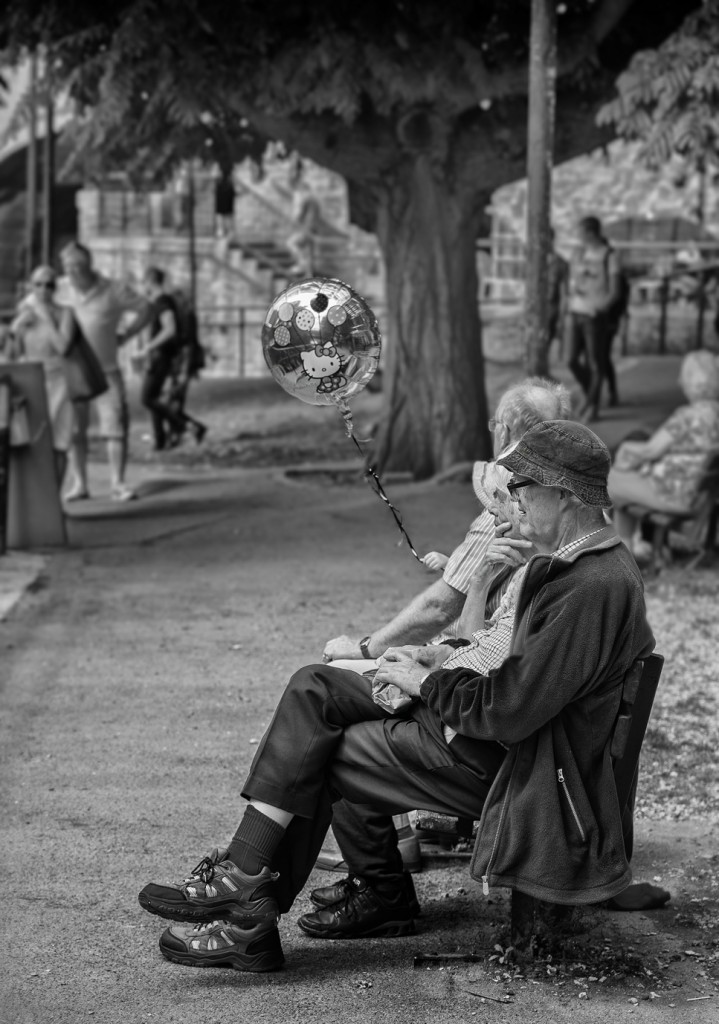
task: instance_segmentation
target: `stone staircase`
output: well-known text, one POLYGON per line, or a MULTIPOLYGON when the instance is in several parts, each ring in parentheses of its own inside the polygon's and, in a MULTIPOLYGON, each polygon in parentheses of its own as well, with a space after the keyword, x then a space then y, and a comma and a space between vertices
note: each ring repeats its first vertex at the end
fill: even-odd
MULTIPOLYGON (((236 168, 235 183, 236 194, 233 225, 226 234, 216 235, 213 177, 198 175, 195 181, 194 258, 197 305, 203 336, 213 353, 212 372, 253 376, 267 373, 258 339, 268 306, 291 283, 294 258, 285 243, 295 226, 295 193, 289 182, 288 160, 267 161, 261 179, 255 174, 249 162, 236 168)), ((149 265, 158 265, 167 272, 172 286, 187 289, 192 275, 189 232, 176 229, 178 193, 169 188, 165 193, 136 194, 83 189, 78 195, 79 237, 92 249, 97 267, 107 275, 139 283, 149 265)), ((304 175, 323 210, 319 230, 313 237, 313 274, 341 278, 363 295, 380 316, 383 305, 383 269, 376 239, 350 224, 345 182, 340 177, 308 163, 304 175)))

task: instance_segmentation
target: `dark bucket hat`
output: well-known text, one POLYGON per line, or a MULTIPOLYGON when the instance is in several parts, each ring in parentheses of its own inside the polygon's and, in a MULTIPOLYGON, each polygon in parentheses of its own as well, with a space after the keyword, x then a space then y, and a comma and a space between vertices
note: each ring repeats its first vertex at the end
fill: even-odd
POLYGON ((572 492, 586 505, 604 508, 610 507, 612 503, 607 490, 607 479, 611 464, 610 452, 602 440, 585 425, 572 421, 552 420, 537 424, 527 431, 513 449, 496 460, 499 464, 544 486, 564 488, 572 492))

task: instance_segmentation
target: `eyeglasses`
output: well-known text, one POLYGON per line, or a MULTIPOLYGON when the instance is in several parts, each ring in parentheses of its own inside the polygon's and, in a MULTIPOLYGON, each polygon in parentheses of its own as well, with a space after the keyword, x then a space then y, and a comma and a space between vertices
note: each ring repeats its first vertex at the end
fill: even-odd
POLYGON ((497 426, 507 426, 504 422, 494 417, 489 419, 488 425, 490 432, 494 432, 497 426))
POLYGON ((32 282, 33 287, 38 288, 46 288, 50 290, 55 290, 56 284, 54 280, 36 280, 32 282))
POLYGON ((510 481, 506 484, 506 488, 512 501, 517 503, 520 499, 520 496, 516 496, 516 492, 522 488, 535 484, 536 482, 530 479, 529 480, 517 481, 510 481))

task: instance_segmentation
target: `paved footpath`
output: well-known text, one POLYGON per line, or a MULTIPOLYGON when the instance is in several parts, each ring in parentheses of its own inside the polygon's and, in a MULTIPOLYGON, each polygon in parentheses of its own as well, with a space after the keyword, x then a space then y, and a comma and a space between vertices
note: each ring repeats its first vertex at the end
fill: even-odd
MULTIPOLYGON (((69 522, 70 547, 44 560, 41 576, 0 625, 0 810, 4 859, 0 1012, 1 1024, 141 1024, 241 1024, 255 1022, 450 1024, 475 1020, 543 1022, 631 1020, 642 1013, 683 1024, 716 1020, 716 988, 696 974, 685 952, 691 932, 677 932, 675 917, 691 897, 653 914, 594 913, 588 923, 602 946, 619 957, 665 958, 671 986, 649 1003, 649 981, 634 978, 617 987, 581 976, 579 986, 546 970, 537 978, 488 960, 496 941, 507 943, 508 895, 498 890, 485 901, 461 862, 429 863, 415 881, 423 908, 416 937, 325 943, 300 934, 295 917, 309 908, 306 895, 280 925, 288 965, 268 976, 186 969, 164 962, 156 947, 164 923, 140 911, 136 894, 147 881, 179 881, 211 847, 229 840, 242 810, 239 788, 282 687, 295 667, 318 660, 325 638, 343 632, 362 633, 382 621, 432 578, 396 543, 397 533, 388 511, 365 485, 339 486, 292 480, 273 470, 158 472, 137 477, 142 500, 122 507, 98 500, 73 508, 69 522), (477 953, 481 961, 440 969, 414 969, 415 955, 436 952, 477 953)), ((477 506, 468 484, 427 482, 391 488, 417 549, 449 548, 460 539, 477 506)), ((635 867, 643 878, 652 877, 669 855, 675 872, 717 843, 717 823, 642 828, 635 867)), ((337 877, 316 871, 312 881, 322 885, 337 877)), ((662 411, 641 408, 651 422, 661 421, 662 411)))
MULTIPOLYGON (((677 375, 681 359, 674 356, 627 357, 618 361, 619 386, 623 401, 619 408, 603 410, 601 420, 591 426, 611 448, 615 448, 624 436, 639 427, 649 430, 654 430, 683 399, 677 384, 677 375)), ((0 555, 0 622, 7 616, 18 601, 40 578, 48 560, 48 553, 11 551, 4 557, 0 555)), ((558 364, 552 367, 553 374, 571 387, 575 387, 572 376, 564 365, 558 364)), ((518 376, 516 369, 510 367, 507 373, 499 373, 503 382, 518 376)), ((151 476, 144 486, 157 494, 162 492, 151 476)), ((147 476, 147 469, 140 472, 133 468, 133 482, 147 476)), ((94 475, 102 478, 103 467, 93 467, 94 475)))

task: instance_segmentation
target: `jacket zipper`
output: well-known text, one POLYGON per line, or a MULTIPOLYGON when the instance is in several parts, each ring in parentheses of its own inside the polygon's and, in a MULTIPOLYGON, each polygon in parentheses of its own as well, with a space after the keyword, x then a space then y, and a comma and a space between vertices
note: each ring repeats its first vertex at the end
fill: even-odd
POLYGON ((557 768, 557 774, 558 780, 564 792, 576 824, 583 842, 586 842, 586 835, 568 789, 562 768, 557 768))
POLYGON ((490 892, 488 878, 492 863, 494 859, 510 793, 515 770, 517 763, 517 757, 515 760, 502 804, 499 821, 497 827, 492 847, 485 871, 486 873, 482 875, 482 890, 484 896, 488 896, 490 892))
MULTIPOLYGON (((499 820, 492 847, 485 871, 482 876, 482 890, 484 896, 488 896, 490 892, 488 878, 495 855, 508 801, 517 761, 516 757, 502 804, 499 820)), ((536 597, 536 590, 531 599, 526 613, 522 618, 522 634, 526 633, 526 624, 530 619, 536 597)), ((512 636, 511 650, 514 650, 518 631, 512 636)), ((527 582, 525 575, 521 588, 523 590, 527 582)))

